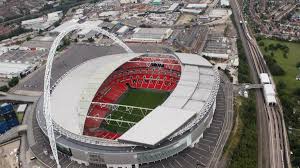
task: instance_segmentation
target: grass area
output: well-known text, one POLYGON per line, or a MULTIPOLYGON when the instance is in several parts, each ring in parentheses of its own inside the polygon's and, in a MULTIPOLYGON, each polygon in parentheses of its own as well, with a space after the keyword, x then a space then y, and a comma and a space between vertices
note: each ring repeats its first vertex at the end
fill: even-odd
POLYGON ((140 107, 149 108, 154 108, 163 103, 169 95, 169 92, 160 91, 144 89, 131 89, 121 97, 119 102, 117 103, 124 105, 136 106, 140 107))
POLYGON ((16 113, 17 118, 20 124, 21 124, 24 116, 24 113, 16 113))
POLYGON ((274 79, 276 83, 281 80, 286 82, 286 89, 288 93, 292 93, 295 89, 300 87, 300 81, 295 81, 296 76, 300 73, 300 71, 296 66, 297 63, 300 62, 300 43, 285 42, 276 40, 264 39, 265 40, 260 40, 264 42, 264 46, 261 46, 261 49, 264 55, 269 53, 270 55, 271 51, 267 51, 265 50, 265 46, 269 46, 271 44, 275 44, 273 45, 279 44, 277 43, 283 44, 289 47, 289 52, 286 58, 282 55, 285 53, 281 50, 277 50, 273 52, 274 54, 273 58, 274 58, 279 65, 283 68, 286 73, 285 75, 281 76, 274 76, 274 79))
POLYGON ((236 104, 236 108, 237 117, 235 125, 235 130, 231 133, 224 155, 230 156, 228 164, 228 168, 252 168, 257 167, 257 144, 256 121, 256 110, 255 99, 254 94, 250 94, 250 96, 248 99, 244 98, 239 98, 236 104))
MULTIPOLYGON (((169 92, 158 91, 143 89, 130 89, 128 92, 123 95, 122 96, 118 102, 118 104, 133 106, 148 108, 152 109, 163 103, 169 95, 169 92)), ((129 112, 125 110, 127 109, 120 106, 118 110, 114 110, 110 113, 112 119, 120 119, 133 122, 137 122, 144 118, 144 116, 145 115, 149 114, 144 111, 144 114, 138 109, 133 109, 129 115, 129 112)), ((123 125, 118 125, 118 123, 113 121, 110 121, 110 123, 103 123, 100 127, 106 130, 118 133, 123 133, 129 129, 132 125, 124 123, 121 124, 123 125)))
POLYGON ((235 114, 234 117, 235 119, 233 124, 233 128, 227 141, 227 142, 224 147, 223 152, 223 157, 227 158, 232 154, 234 150, 238 145, 240 141, 241 133, 241 129, 243 126, 242 120, 240 118, 240 114, 239 114, 241 103, 242 105, 242 99, 239 97, 238 97, 235 102, 234 107, 235 114))
POLYGON ((280 98, 283 109, 285 122, 287 126, 290 145, 291 150, 294 154, 290 156, 294 167, 300 166, 300 119, 299 121, 300 115, 300 105, 299 103, 300 99, 300 95, 295 92, 298 88, 300 91, 300 82, 295 79, 300 72, 296 65, 300 62, 300 43, 282 41, 276 40, 266 39, 262 39, 259 43, 264 56, 269 55, 274 59, 279 66, 285 71, 284 75, 277 76, 273 76, 274 81, 275 80, 279 98, 280 98), (288 46, 288 52, 285 57, 283 50, 270 50, 270 45, 274 46, 278 44, 288 46))

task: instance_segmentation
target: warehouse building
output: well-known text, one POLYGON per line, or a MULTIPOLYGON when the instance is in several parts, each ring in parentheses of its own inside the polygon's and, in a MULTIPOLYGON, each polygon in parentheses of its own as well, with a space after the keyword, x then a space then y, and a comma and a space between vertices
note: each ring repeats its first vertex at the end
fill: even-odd
POLYGON ((32 69, 31 65, 22 63, 3 62, 0 62, 0 78, 6 78, 10 79, 14 77, 21 77, 21 75, 29 73, 32 69))
POLYGON ((118 35, 122 35, 129 31, 129 27, 127 26, 123 26, 116 32, 118 35))
POLYGON ((50 13, 45 16, 33 19, 27 20, 21 22, 22 27, 26 28, 27 29, 40 30, 44 30, 52 26, 55 22, 59 21, 59 19, 61 19, 63 15, 62 11, 58 11, 50 13))
POLYGON ((138 3, 138 0, 120 0, 120 3, 123 4, 134 3, 138 3))
POLYGON ((134 29, 134 33, 135 32, 130 39, 125 40, 125 41, 130 42, 154 42, 158 43, 163 41, 164 40, 169 38, 173 32, 173 30, 169 28, 138 28, 134 29))
POLYGON ((200 4, 189 4, 185 7, 187 8, 192 9, 203 9, 207 8, 207 4, 206 3, 202 3, 200 4))
POLYGON ((227 7, 230 6, 229 1, 230 0, 221 0, 220 3, 221 1, 221 6, 227 7))

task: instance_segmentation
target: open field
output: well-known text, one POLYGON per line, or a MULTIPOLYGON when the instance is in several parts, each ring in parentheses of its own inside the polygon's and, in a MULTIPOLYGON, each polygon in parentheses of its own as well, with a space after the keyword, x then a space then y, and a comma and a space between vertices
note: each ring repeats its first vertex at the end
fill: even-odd
MULTIPOLYGON (((300 87, 300 81, 295 81, 296 76, 300 73, 300 70, 296 68, 296 64, 300 61, 300 43, 296 43, 279 41, 267 39, 263 39, 265 40, 261 40, 264 42, 264 46, 268 46, 272 44, 276 45, 278 43, 283 44, 289 47, 289 52, 287 57, 286 59, 283 55, 283 51, 281 50, 276 50, 274 53, 274 57, 273 57, 277 62, 284 70, 287 73, 283 76, 275 76, 273 77, 276 83, 281 80, 285 82, 287 86, 286 88, 287 92, 292 93, 295 89, 300 87)), ((261 49, 264 55, 265 54, 270 53, 270 51, 266 52, 265 47, 261 47, 261 49)))
MULTIPOLYGON (((169 92, 157 91, 153 90, 141 89, 130 89, 128 92, 121 96, 120 101, 119 99, 118 104, 148 108, 152 109, 163 103, 165 101, 169 94, 169 92)), ((129 114, 129 111, 126 111, 126 108, 120 108, 117 110, 115 110, 110 113, 112 119, 121 119, 127 121, 133 122, 137 122, 143 119, 144 115, 145 115, 149 114, 145 111, 142 112, 142 111, 138 109, 133 109, 129 114)), ((121 126, 116 122, 111 121, 109 124, 103 123, 100 127, 109 131, 115 132, 118 133, 123 133, 129 129, 132 125, 124 123, 123 122, 121 126)))

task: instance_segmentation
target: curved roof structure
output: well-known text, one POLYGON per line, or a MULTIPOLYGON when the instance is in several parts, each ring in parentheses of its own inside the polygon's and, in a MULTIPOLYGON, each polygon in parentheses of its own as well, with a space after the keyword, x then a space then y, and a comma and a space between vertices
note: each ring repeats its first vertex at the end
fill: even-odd
MULTIPOLYGON (((182 71, 180 79, 175 89, 164 103, 156 108, 121 136, 117 141, 153 146, 157 145, 165 139, 180 134, 188 129, 185 125, 193 124, 200 120, 207 112, 206 108, 211 106, 210 99, 215 98, 219 83, 219 79, 216 71, 212 69, 212 65, 207 60, 200 56, 193 54, 176 53, 172 55, 181 61, 182 71), (160 131, 162 127, 164 131, 160 131), (147 134, 144 133, 147 129, 147 134)), ((133 53, 127 54, 120 54, 105 56, 90 60, 84 63, 79 65, 71 70, 57 81, 51 96, 51 110, 54 122, 62 128, 77 135, 82 135, 83 126, 88 109, 97 90, 105 79, 116 69, 124 63, 134 58, 146 54, 138 53, 133 53)))

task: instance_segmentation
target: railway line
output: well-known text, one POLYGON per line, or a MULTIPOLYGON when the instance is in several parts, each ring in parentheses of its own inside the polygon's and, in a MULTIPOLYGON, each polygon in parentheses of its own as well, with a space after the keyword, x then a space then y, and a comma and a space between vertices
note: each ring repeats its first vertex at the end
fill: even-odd
MULTIPOLYGON (((265 162, 269 163, 259 163, 259 167, 285 168, 290 168, 291 166, 290 158, 289 153, 289 147, 286 132, 286 130, 283 118, 283 114, 280 102, 278 98, 276 98, 277 102, 278 102, 276 106, 270 106, 265 102, 260 102, 259 109, 260 109, 258 117, 260 117, 259 121, 261 121, 261 127, 265 121, 267 128, 259 128, 261 129, 266 129, 265 132, 269 135, 263 135, 261 132, 259 136, 268 136, 268 148, 259 149, 261 153, 258 158, 260 162, 264 162, 264 158, 270 158, 265 162), (269 156, 263 156, 267 154, 269 156), (262 151, 265 149, 267 151, 262 151), (264 118, 264 114, 266 117, 264 118)), ((258 82, 257 78, 259 74, 263 73, 267 73, 271 77, 271 74, 261 52, 258 47, 257 43, 251 36, 249 32, 245 21, 242 15, 242 12, 238 3, 236 0, 232 0, 231 2, 234 15, 237 22, 240 22, 240 31, 239 32, 244 38, 246 46, 245 49, 248 49, 249 56, 248 58, 253 64, 253 75, 256 79, 255 82, 258 82)), ((275 84, 271 78, 271 83, 275 89, 275 84)), ((260 93, 256 96, 261 98, 263 94, 260 93)))

